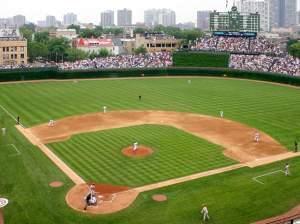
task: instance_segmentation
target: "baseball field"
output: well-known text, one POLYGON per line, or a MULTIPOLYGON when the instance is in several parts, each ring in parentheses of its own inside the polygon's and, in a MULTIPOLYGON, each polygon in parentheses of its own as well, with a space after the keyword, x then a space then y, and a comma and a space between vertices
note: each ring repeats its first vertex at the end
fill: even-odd
POLYGON ((245 80, 205 78, 146 78, 142 79, 121 79, 35 82, 0 84, 0 127, 6 127, 6 133, 0 135, 0 196, 8 198, 11 202, 3 211, 7 223, 176 223, 201 223, 200 210, 203 204, 207 205, 211 218, 207 223, 250 223, 283 213, 299 204, 300 158, 289 155, 294 149, 294 141, 300 138, 300 95, 299 88, 245 80), (48 149, 77 175, 81 181, 124 186, 130 189, 139 189, 139 194, 126 208, 118 212, 104 215, 93 215, 75 210, 68 205, 68 192, 74 187, 74 180, 42 151, 43 146, 48 149), (122 150, 136 142, 153 150, 147 157, 130 158, 122 154, 122 150), (18 115, 25 131, 30 132, 39 143, 35 145, 33 140, 25 136, 16 129, 14 120, 18 115), (265 164, 263 159, 284 154, 288 154, 289 159, 265 164), (159 202, 152 200, 153 194, 162 194, 167 196, 167 201, 159 202), (253 134, 256 130, 261 133, 261 143, 253 144, 253 134), (282 171, 286 162, 290 164, 291 176, 286 177, 282 171), (48 185, 56 181, 63 185, 55 188, 48 185), (56 120, 53 127, 48 126, 49 120, 56 120), (228 167, 235 167, 227 172, 218 172, 228 167), (224 118, 219 118, 220 111, 224 111, 224 118), (212 170, 219 171, 214 175, 208 173, 212 170), (107 106, 107 113, 103 113, 103 106, 107 106))

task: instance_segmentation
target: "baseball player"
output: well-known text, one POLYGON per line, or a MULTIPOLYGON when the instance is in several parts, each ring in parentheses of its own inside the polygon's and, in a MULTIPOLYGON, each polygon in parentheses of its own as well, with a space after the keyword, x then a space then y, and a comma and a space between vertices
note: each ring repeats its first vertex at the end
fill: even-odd
POLYGON ((138 142, 135 142, 133 145, 133 150, 135 153, 138 149, 138 142))
POLYGON ((220 117, 223 118, 224 116, 224 112, 222 111, 220 111, 220 117))
POLYGON ((139 101, 141 101, 142 97, 143 96, 139 95, 139 101))
POLYGON ((298 144, 297 140, 295 140, 294 145, 295 149, 294 147, 295 152, 298 152, 298 144))
POLYGON ((20 117, 18 115, 17 120, 17 125, 21 124, 20 123, 20 117))
POLYGON ((289 163, 286 163, 285 168, 285 176, 289 176, 290 174, 289 167, 289 163))
POLYGON ((5 136, 6 132, 6 128, 2 128, 2 135, 5 136))
POLYGON ((258 143, 260 140, 260 136, 259 132, 255 132, 254 139, 254 141, 258 143))
POLYGON ((48 124, 48 126, 52 127, 53 125, 54 127, 54 120, 50 120, 48 124))
POLYGON ((208 211, 208 209, 206 205, 205 204, 201 211, 201 213, 203 216, 203 221, 209 220, 210 216, 209 218, 208 211))
POLYGON ((188 84, 191 84, 193 82, 190 80, 188 80, 188 84))
POLYGON ((107 107, 105 106, 103 106, 103 113, 106 113, 107 111, 107 107))

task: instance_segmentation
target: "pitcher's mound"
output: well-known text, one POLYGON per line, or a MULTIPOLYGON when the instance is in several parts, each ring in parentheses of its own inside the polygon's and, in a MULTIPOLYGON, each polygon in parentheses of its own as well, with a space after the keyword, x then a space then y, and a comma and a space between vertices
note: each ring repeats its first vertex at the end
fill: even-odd
POLYGON ((150 148, 142 145, 141 146, 140 145, 136 151, 133 151, 133 147, 131 146, 128 147, 123 149, 122 151, 123 155, 124 155, 128 157, 138 158, 142 158, 150 156, 153 152, 154 151, 150 148))
POLYGON ((163 202, 167 200, 167 196, 162 194, 156 194, 158 195, 153 195, 152 198, 153 200, 159 202, 163 202))
POLYGON ((59 181, 56 181, 52 182, 48 185, 54 188, 57 188, 63 186, 63 183, 59 181))

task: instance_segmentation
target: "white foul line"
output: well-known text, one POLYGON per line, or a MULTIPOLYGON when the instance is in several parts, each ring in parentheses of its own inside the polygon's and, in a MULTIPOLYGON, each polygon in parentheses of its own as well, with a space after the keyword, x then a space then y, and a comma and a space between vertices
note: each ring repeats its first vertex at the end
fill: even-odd
POLYGON ((284 173, 284 171, 282 170, 278 170, 276 171, 270 172, 259 176, 253 177, 252 180, 261 184, 264 184, 264 182, 258 180, 258 178, 270 175, 277 173, 281 173, 280 172, 284 173))
POLYGON ((9 144, 5 145, 0 145, 0 147, 6 147, 10 146, 17 152, 15 154, 7 155, 10 157, 17 156, 21 155, 21 153, 18 149, 14 144, 9 144))
MULTIPOLYGON (((1 105, 0 104, 0 108, 10 116, 13 120, 17 122, 17 120, 6 108, 1 105)), ((24 127, 20 122, 19 124, 23 127, 24 127)))

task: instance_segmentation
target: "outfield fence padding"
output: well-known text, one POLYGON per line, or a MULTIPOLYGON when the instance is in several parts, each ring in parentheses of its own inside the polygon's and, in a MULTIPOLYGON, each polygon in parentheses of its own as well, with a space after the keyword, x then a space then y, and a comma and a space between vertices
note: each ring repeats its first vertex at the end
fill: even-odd
POLYGON ((104 78, 114 78, 137 77, 148 77, 171 76, 198 76, 226 77, 267 81, 292 85, 300 86, 300 77, 274 73, 262 72, 256 72, 236 70, 225 68, 216 68, 194 67, 179 67, 157 68, 143 68, 121 69, 100 69, 64 71, 51 67, 53 68, 32 68, 13 70, 0 70, 0 82, 17 81, 45 80, 50 79, 81 79, 104 78))

